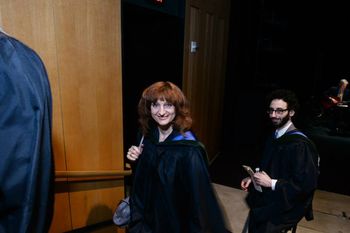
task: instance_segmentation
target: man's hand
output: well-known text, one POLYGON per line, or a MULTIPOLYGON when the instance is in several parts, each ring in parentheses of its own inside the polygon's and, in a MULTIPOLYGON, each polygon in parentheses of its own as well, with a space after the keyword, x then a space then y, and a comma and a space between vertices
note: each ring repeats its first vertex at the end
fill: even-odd
POLYGON ((251 182, 251 178, 249 177, 244 178, 241 182, 241 186, 242 190, 247 192, 248 190, 248 188, 251 182))
POLYGON ((263 171, 261 172, 257 172, 254 174, 254 178, 257 184, 261 186, 271 188, 272 184, 272 181, 270 177, 263 171))

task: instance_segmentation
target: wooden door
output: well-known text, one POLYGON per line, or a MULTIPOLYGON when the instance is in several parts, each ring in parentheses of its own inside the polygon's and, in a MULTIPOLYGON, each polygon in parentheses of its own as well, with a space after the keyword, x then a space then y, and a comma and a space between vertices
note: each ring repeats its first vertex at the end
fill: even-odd
POLYGON ((228 38, 230 0, 188 0, 186 3, 184 60, 184 73, 183 88, 186 95, 190 101, 194 120, 194 129, 200 140, 206 145, 210 161, 221 152, 221 138, 223 110, 224 87, 228 38))

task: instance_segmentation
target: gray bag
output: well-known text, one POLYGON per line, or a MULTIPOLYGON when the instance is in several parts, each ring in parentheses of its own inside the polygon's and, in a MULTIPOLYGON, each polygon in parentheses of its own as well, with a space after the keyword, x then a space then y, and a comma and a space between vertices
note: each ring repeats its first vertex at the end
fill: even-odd
POLYGON ((113 220, 114 224, 120 227, 125 227, 129 224, 131 216, 130 210, 129 197, 129 196, 120 201, 119 205, 117 207, 113 216, 113 220))

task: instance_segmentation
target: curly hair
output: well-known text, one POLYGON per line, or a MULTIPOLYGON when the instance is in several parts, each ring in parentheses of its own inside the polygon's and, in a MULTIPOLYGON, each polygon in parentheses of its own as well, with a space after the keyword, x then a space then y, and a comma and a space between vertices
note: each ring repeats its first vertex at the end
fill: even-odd
POLYGON ((280 99, 286 102, 289 110, 294 110, 295 113, 299 109, 299 105, 298 100, 295 93, 289 90, 283 89, 278 89, 273 91, 266 97, 267 105, 269 105, 273 99, 280 99))
POLYGON ((176 115, 173 123, 173 127, 183 133, 191 128, 192 124, 192 120, 190 112, 189 104, 185 96, 178 86, 168 81, 161 81, 153 84, 146 88, 143 92, 140 100, 138 105, 139 123, 143 134, 146 135, 150 128, 150 123, 153 122, 153 119, 151 115, 151 104, 157 102, 157 100, 165 100, 175 106, 176 115))

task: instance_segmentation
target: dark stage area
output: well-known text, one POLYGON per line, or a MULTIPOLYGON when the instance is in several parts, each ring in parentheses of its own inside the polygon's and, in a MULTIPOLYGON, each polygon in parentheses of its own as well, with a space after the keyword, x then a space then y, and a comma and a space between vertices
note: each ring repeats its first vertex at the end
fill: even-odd
MULTIPOLYGON (((350 82, 350 37, 347 29, 350 25, 349 15, 344 3, 325 3, 318 1, 295 1, 291 2, 270 0, 255 1, 249 0, 231 1, 230 25, 226 81, 225 86, 222 143, 223 151, 209 167, 213 182, 233 187, 239 188, 241 179, 247 175, 241 166, 245 164, 255 167, 259 160, 264 142, 271 129, 266 114, 265 96, 272 90, 282 88, 293 90, 299 98, 301 108, 295 119, 295 125, 309 134, 310 138, 315 142, 320 154, 321 162, 319 189, 350 195, 349 189, 342 181, 350 178, 344 162, 350 151, 350 108, 339 109, 345 124, 334 121, 322 110, 321 101, 324 91, 332 86, 336 86, 341 78, 347 78, 350 82)), ((142 90, 152 82, 166 79, 182 86, 182 66, 184 30, 184 12, 161 12, 128 3, 133 1, 123 1, 123 24, 123 91, 128 94, 123 97, 124 111, 124 144, 125 150, 133 143, 137 129, 137 117, 136 106, 142 90)), ((174 9, 185 9, 181 0, 179 6, 174 9)))
POLYGON ((279 88, 289 89, 295 92, 300 100, 301 108, 295 119, 295 124, 299 129, 304 130, 315 143, 317 147, 321 158, 319 188, 323 190, 350 195, 349 187, 343 183, 350 178, 345 165, 350 149, 350 108, 337 108, 337 117, 341 116, 344 122, 340 122, 325 112, 320 103, 325 90, 332 86, 336 86, 341 78, 350 79, 350 37, 346 30, 350 25, 350 18, 344 3, 325 3, 317 1, 292 2, 267 0, 263 1, 231 1, 231 16, 227 78, 225 88, 223 147, 222 154, 209 166, 213 182, 239 188, 241 179, 247 175, 241 165, 246 164, 254 167, 259 160, 264 142, 271 129, 265 113, 266 108, 265 97, 270 91, 279 88))
MULTIPOLYGON (((129 3, 134 1, 122 1, 122 39, 123 51, 122 55, 123 61, 123 91, 128 94, 123 96, 124 142, 124 150, 126 150, 134 143, 138 131, 137 112, 137 106, 143 90, 148 86, 153 83, 160 80, 167 80, 172 82, 179 86, 182 84, 182 75, 183 39, 184 21, 182 12, 172 12, 160 11, 129 3)), ((181 9, 182 1, 177 1, 178 8, 181 9)))

